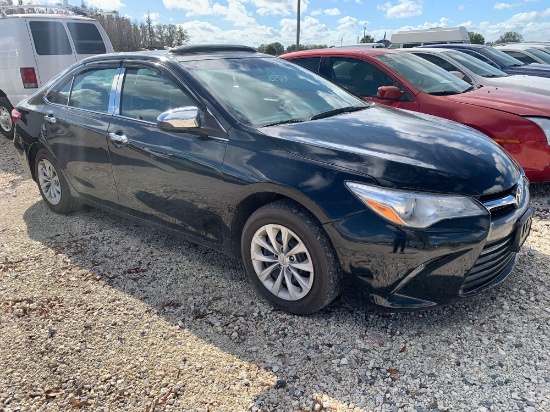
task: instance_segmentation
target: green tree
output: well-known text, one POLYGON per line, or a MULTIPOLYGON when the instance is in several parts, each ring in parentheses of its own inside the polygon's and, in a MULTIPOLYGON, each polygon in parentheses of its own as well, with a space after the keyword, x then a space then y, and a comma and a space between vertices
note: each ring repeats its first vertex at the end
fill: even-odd
POLYGON ((473 44, 485 44, 485 38, 481 34, 473 32, 468 32, 470 38, 470 42, 473 44))
POLYGON ((513 31, 509 31, 500 36, 497 40, 496 43, 504 43, 517 42, 521 42, 523 41, 523 37, 522 35, 518 33, 513 31))
POLYGON ((360 43, 374 43, 375 41, 374 37, 368 34, 366 34, 362 39, 361 37, 360 43))

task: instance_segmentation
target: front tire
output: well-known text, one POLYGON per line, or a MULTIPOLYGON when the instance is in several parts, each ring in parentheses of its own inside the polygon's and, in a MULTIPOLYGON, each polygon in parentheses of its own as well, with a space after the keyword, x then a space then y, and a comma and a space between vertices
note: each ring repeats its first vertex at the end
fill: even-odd
POLYGON ((314 313, 327 305, 338 296, 341 288, 341 274, 334 250, 326 234, 314 217, 308 212, 289 201, 283 200, 265 206, 259 209, 249 218, 244 227, 241 242, 242 257, 249 276, 256 289, 273 305, 285 311, 301 315, 314 313))
POLYGON ((4 99, 0 99, 0 131, 5 137, 9 139, 13 139, 14 135, 14 124, 11 117, 11 112, 10 105, 5 102, 4 99))
POLYGON ((71 196, 70 190, 67 182, 62 174, 58 163, 47 150, 41 149, 37 154, 35 161, 35 175, 38 186, 43 199, 49 208, 55 212, 61 214, 67 214, 77 209, 78 205, 75 198, 71 196))

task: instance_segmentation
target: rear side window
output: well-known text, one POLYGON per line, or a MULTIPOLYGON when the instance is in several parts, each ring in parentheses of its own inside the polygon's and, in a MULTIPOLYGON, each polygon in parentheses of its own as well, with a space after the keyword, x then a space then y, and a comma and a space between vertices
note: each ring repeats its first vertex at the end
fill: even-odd
POLYGON ((294 60, 292 60, 292 62, 297 64, 318 74, 321 58, 319 57, 315 58, 302 58, 294 60))
POLYGON ((105 69, 99 69, 91 70, 75 76, 69 102, 69 106, 76 107, 97 112, 108 113, 110 93, 116 72, 116 68, 109 68, 105 69))
POLYGON ((441 57, 425 53, 413 53, 416 55, 446 70, 447 71, 459 71, 459 69, 441 57))
POLYGON ((514 58, 519 60, 524 63, 528 64, 533 63, 538 63, 536 60, 524 53, 516 51, 505 50, 501 50, 505 53, 514 58))
POLYGON ((89 23, 69 22, 67 25, 73 41, 77 54, 105 54, 106 50, 104 42, 98 29, 95 24, 89 23))
POLYGON ((72 55, 72 50, 66 30, 61 22, 37 21, 31 21, 29 24, 36 52, 39 55, 72 55))

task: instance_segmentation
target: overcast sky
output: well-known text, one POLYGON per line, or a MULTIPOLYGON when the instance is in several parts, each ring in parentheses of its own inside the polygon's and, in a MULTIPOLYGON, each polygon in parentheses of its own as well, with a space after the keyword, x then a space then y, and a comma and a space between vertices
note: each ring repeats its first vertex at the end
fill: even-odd
MULTIPOLYGON (((363 35, 364 29, 378 40, 383 38, 385 31, 389 39, 393 31, 464 25, 470 30, 481 33, 487 41, 493 41, 506 31, 517 31, 527 40, 550 40, 550 0, 519 0, 511 2, 503 2, 484 0, 471 1, 449 0, 301 0, 301 43, 335 45, 356 43, 359 36, 363 35)), ((181 24, 189 32, 191 43, 237 43, 253 46, 278 41, 285 46, 295 43, 296 33, 296 12, 297 0, 87 0, 86 4, 108 10, 115 10, 132 19, 144 20, 148 12, 155 22, 181 24)), ((80 5, 80 0, 70 0, 70 4, 80 5)))

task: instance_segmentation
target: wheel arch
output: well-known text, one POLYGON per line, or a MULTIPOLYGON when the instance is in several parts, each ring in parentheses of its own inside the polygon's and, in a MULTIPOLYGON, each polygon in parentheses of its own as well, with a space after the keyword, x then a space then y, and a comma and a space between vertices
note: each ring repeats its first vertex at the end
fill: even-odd
MULTIPOLYGON (((235 213, 231 222, 232 253, 236 256, 240 256, 241 252, 240 241, 243 229, 246 222, 255 211, 266 205, 279 200, 287 200, 295 204, 310 214, 318 222, 321 227, 331 220, 322 208, 302 193, 291 188, 270 184, 257 191, 248 194, 240 199, 235 206, 235 213)), ((327 236, 330 241, 330 237, 327 232, 327 236)))

